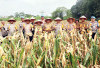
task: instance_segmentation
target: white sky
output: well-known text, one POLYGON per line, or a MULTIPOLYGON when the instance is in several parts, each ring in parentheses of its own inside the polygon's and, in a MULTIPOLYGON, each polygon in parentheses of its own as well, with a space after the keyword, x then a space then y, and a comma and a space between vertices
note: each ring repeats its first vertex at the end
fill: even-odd
POLYGON ((37 15, 41 15, 41 13, 39 12, 43 11, 46 13, 43 15, 51 15, 52 12, 58 7, 67 7, 65 8, 70 9, 75 3, 76 5, 76 1, 78 0, 0 0, 0 16, 5 16, 12 15, 16 12, 23 12, 28 14, 37 15))

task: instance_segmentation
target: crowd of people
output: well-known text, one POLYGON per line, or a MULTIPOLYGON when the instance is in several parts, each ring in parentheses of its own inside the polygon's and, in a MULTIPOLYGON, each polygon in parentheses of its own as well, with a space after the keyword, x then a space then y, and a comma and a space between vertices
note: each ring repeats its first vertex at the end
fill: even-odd
POLYGON ((15 22, 17 21, 13 18, 9 19, 8 22, 10 22, 6 24, 4 21, 1 21, 2 26, 1 24, 0 27, 0 36, 4 37, 9 36, 13 36, 13 35, 17 30, 19 33, 23 33, 24 37, 27 35, 29 35, 29 38, 31 42, 34 37, 34 33, 37 32, 36 35, 38 35, 45 32, 50 33, 53 31, 55 32, 55 38, 57 34, 59 34, 60 29, 64 30, 69 33, 72 31, 79 31, 79 33, 82 33, 83 29, 88 33, 90 29, 92 32, 92 38, 94 39, 96 33, 99 28, 100 19, 97 23, 96 18, 97 17, 93 16, 91 17, 91 21, 87 21, 87 18, 85 16, 81 16, 79 19, 79 20, 71 17, 67 19, 66 23, 62 23, 63 21, 61 18, 57 17, 54 21, 50 18, 45 19, 44 16, 41 16, 41 20, 37 20, 33 17, 30 18, 32 19, 26 18, 26 19, 23 17, 21 17, 21 23, 18 24, 20 25, 16 25, 15 22))

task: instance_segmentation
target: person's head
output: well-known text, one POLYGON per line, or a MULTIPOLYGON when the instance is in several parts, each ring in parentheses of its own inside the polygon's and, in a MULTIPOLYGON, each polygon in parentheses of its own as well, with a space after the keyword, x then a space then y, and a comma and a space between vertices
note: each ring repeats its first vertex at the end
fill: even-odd
POLYGON ((59 23, 63 20, 62 19, 58 17, 54 20, 58 23, 59 23))
POLYGON ((40 26, 42 25, 40 24, 44 23, 40 20, 39 20, 34 23, 40 26))
POLYGON ((79 21, 77 18, 75 22, 76 24, 80 22, 79 21))
POLYGON ((75 19, 71 17, 66 20, 70 23, 76 22, 75 21, 75 19))
POLYGON ((33 17, 31 17, 31 21, 33 24, 36 19, 33 17))
POLYGON ((24 21, 24 17, 22 15, 21 20, 23 23, 24 21))
POLYGON ((96 17, 95 16, 91 16, 91 21, 94 22, 95 22, 96 17))
POLYGON ((62 20, 57 20, 55 21, 59 24, 61 21, 62 20))
POLYGON ((84 16, 81 16, 80 19, 82 22, 86 22, 84 21, 88 19, 84 16))
POLYGON ((44 20, 45 19, 44 16, 41 16, 41 20, 44 20))
POLYGON ((7 21, 11 24, 13 24, 15 21, 16 23, 16 20, 12 18, 7 21))
POLYGON ((2 23, 0 24, 5 25, 5 22, 3 21, 0 22, 2 23))
POLYGON ((30 19, 28 18, 23 21, 27 22, 25 23, 28 24, 30 23, 30 19))
POLYGON ((47 23, 51 23, 52 21, 53 20, 49 18, 44 21, 47 23))
POLYGON ((80 20, 83 22, 85 22, 85 19, 83 18, 80 20))

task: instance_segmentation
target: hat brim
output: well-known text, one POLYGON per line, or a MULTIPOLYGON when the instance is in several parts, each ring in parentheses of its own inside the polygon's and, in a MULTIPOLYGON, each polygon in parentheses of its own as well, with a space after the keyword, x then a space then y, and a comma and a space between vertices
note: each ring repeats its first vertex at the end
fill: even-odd
POLYGON ((37 20, 35 19, 29 19, 32 20, 37 20))
POLYGON ((53 20, 56 21, 63 21, 60 19, 55 19, 57 20, 53 20))
POLYGON ((70 18, 66 20, 68 21, 69 23, 70 19, 74 20, 72 21, 75 22, 75 18, 74 18, 70 18))
POLYGON ((23 20, 26 21, 32 21, 29 19, 25 19, 27 20, 23 20))
POLYGON ((40 21, 36 21, 38 22, 35 22, 35 24, 41 23, 42 24, 44 22, 40 21))
POLYGON ((10 21, 16 22, 16 20, 8 20, 8 22, 12 22, 10 21))
POLYGON ((80 20, 83 19, 87 20, 87 18, 80 18, 80 20))
POLYGON ((49 20, 51 23, 52 21, 52 19, 47 19, 44 21, 47 22, 49 20))

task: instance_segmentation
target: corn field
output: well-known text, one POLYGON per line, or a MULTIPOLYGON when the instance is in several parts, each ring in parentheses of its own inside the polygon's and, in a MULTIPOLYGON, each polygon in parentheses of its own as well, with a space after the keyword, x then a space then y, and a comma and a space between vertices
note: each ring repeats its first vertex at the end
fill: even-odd
POLYGON ((13 36, 8 36, 5 38, 0 37, 0 67, 3 68, 100 68, 100 32, 98 31, 96 35, 94 41, 91 36, 92 34, 90 30, 89 33, 84 32, 81 34, 77 31, 66 32, 66 31, 61 29, 58 35, 55 38, 55 34, 53 30, 51 33, 46 33, 46 32, 39 35, 34 34, 34 37, 32 42, 30 42, 28 36, 25 39, 22 33, 20 35, 17 31, 13 36))

